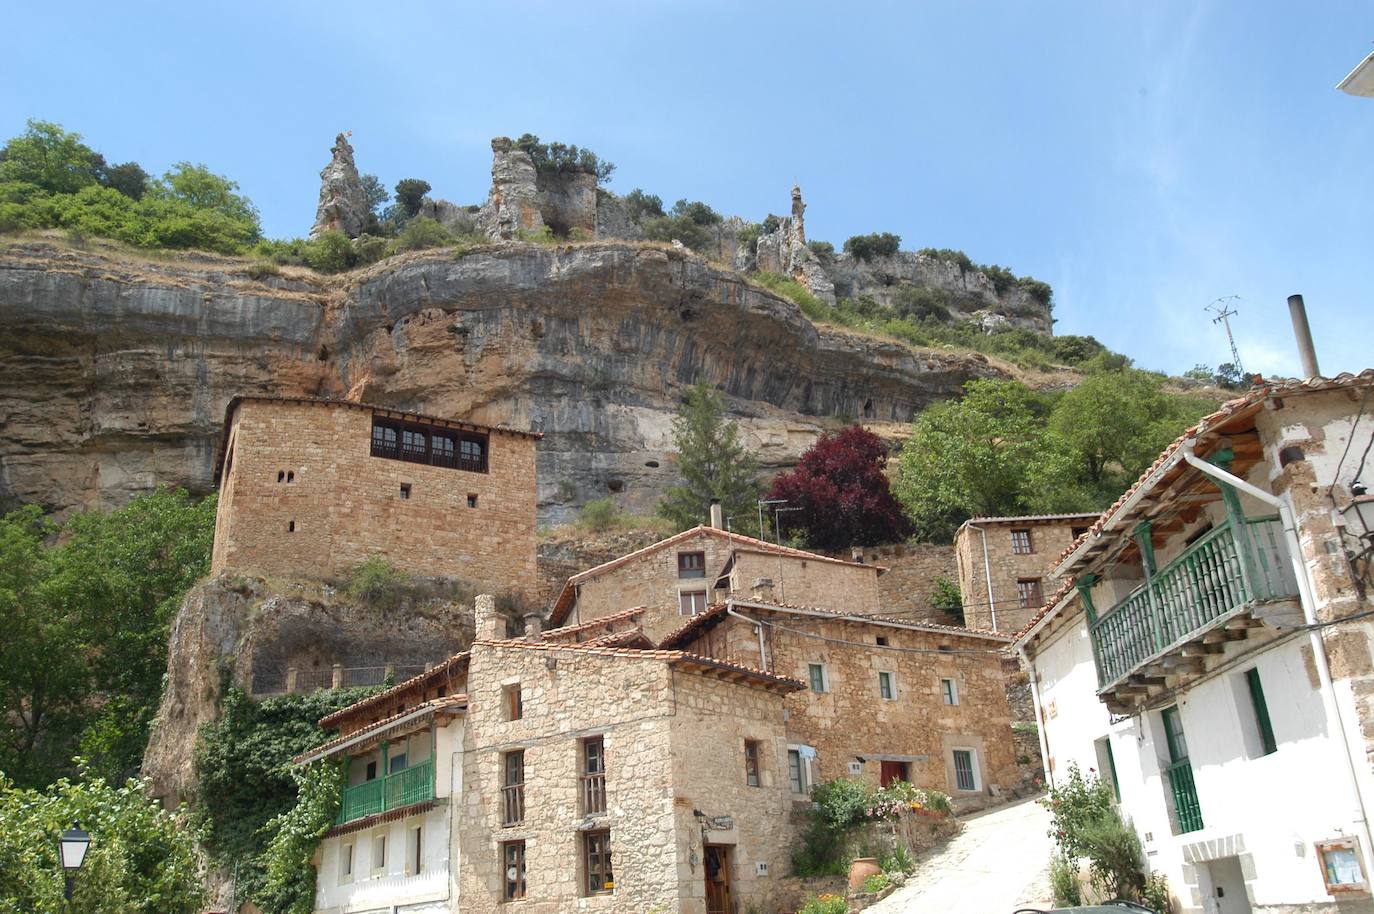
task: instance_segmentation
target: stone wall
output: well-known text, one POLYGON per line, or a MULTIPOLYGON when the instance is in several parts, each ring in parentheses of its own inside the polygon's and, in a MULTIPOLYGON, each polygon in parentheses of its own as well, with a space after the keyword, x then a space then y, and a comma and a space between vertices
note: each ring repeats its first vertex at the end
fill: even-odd
POLYGON ((737 551, 732 581, 735 594, 745 597, 756 594, 755 581, 764 580, 772 582, 771 594, 764 590, 761 597, 797 605, 824 607, 848 612, 875 613, 881 610, 879 595, 880 578, 875 567, 816 559, 798 558, 742 549, 737 551))
POLYGON ((1016 633, 1056 590, 1059 582, 1050 579, 1049 574, 1062 552, 1074 542, 1073 529, 1087 527, 1097 518, 1095 514, 1070 519, 1046 521, 1032 519, 996 520, 972 520, 959 528, 954 545, 959 586, 963 601, 965 621, 969 627, 1016 633), (1023 605, 1018 595, 1018 580, 1039 580, 1042 599, 1023 605), (1012 530, 1030 530, 1032 551, 1026 555, 1013 553, 1012 530), (992 603, 988 593, 988 566, 990 566, 993 592, 992 603), (986 533, 987 567, 984 562, 984 541, 982 533, 986 533))
MULTIPOLYGON (((897 616, 907 621, 923 621, 955 625, 963 625, 960 613, 936 609, 931 602, 938 580, 942 578, 958 583, 958 570, 953 546, 941 544, 914 544, 901 543, 876 547, 866 547, 859 551, 865 564, 885 566, 888 570, 877 579, 879 595, 880 614, 897 616)), ((836 554, 842 559, 850 556, 836 554)))
POLYGON ((405 571, 456 577, 497 591, 520 592, 535 585, 534 438, 493 430, 488 437, 487 474, 370 456, 373 411, 354 405, 248 400, 241 403, 234 414, 217 519, 212 571, 287 577, 307 577, 341 573, 370 556, 381 556, 405 571))
POLYGON ((770 693, 674 670, 653 656, 599 654, 584 650, 538 649, 480 642, 474 645, 469 693, 468 738, 464 756, 464 799, 457 847, 459 892, 465 911, 519 910, 547 914, 575 911, 647 912, 655 910, 705 914, 702 836, 710 843, 732 844, 740 850, 738 890, 757 896, 764 890, 752 883, 754 860, 783 868, 791 841, 785 822, 786 795, 774 784, 752 789, 744 784, 743 738, 759 739, 767 759, 785 760, 781 699, 770 693), (581 814, 578 801, 580 740, 599 735, 605 742, 607 812, 589 819, 581 814), (613 893, 588 897, 583 893, 581 834, 589 828, 609 828, 615 881, 613 893), (503 753, 525 751, 525 816, 522 824, 503 828, 500 790, 503 753), (501 841, 525 840, 528 896, 511 909, 502 904, 501 841), (505 688, 519 683, 525 710, 520 720, 505 720, 505 688), (732 830, 720 819, 704 823, 693 811, 734 820, 732 830))
MULTIPOLYGON (((858 776, 877 783, 883 758, 907 763, 912 784, 944 790, 964 809, 984 805, 1019 782, 999 642, 948 633, 927 632, 841 620, 830 620, 744 608, 743 614, 765 616, 765 647, 769 670, 809 682, 809 664, 825 665, 826 692, 798 692, 787 697, 789 741, 816 749, 812 776, 817 779, 858 776), (976 750, 983 788, 974 792, 958 791, 954 778, 952 749, 976 750), (895 675, 896 698, 883 700, 879 690, 879 670, 895 675), (958 705, 944 704, 941 679, 955 680, 958 705), (877 644, 878 636, 888 639, 886 648, 877 644), (857 773, 850 766, 861 759, 857 773)), ((750 666, 760 667, 758 636, 753 626, 732 616, 690 647, 693 651, 750 666)))

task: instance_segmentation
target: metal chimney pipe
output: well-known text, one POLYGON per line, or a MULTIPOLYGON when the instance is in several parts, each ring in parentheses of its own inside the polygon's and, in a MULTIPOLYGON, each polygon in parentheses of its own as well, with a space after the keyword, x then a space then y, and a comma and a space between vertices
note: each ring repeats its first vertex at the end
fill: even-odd
POLYGON ((1302 363, 1304 379, 1308 379, 1321 376, 1302 294, 1289 295, 1287 300, 1296 339, 1302 363))
POLYGON ((724 529, 723 515, 721 506, 718 499, 712 499, 710 505, 710 525, 715 528, 720 529, 724 529))

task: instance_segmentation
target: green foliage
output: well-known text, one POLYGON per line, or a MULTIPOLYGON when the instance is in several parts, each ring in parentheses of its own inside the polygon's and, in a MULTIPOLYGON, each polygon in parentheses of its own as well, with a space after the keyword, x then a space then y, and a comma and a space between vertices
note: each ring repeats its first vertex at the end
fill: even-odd
POLYGON ((0 151, 0 182, 17 182, 31 184, 49 194, 72 194, 85 187, 97 184, 104 168, 104 159, 83 143, 80 134, 65 131, 55 123, 30 119, 24 133, 10 140, 0 151))
POLYGON ((1086 777, 1075 763, 1071 763, 1059 786, 1051 789, 1040 802, 1052 813, 1052 825, 1049 833, 1063 853, 1071 857, 1081 857, 1087 853, 1083 839, 1084 831, 1092 822, 1115 815, 1116 810, 1114 794, 1110 785, 1091 772, 1086 777))
POLYGON ((814 320, 824 320, 829 314, 831 309, 827 305, 794 279, 777 274, 766 272, 761 272, 750 275, 750 280, 796 303, 807 316, 814 320))
POLYGON ((23 786, 40 786, 69 771, 68 762, 79 751, 90 758, 93 773, 117 779, 135 769, 142 754, 148 727, 161 695, 170 622, 187 588, 208 571, 215 515, 215 498, 193 502, 184 491, 159 491, 114 512, 78 513, 59 528, 31 506, 0 517, 0 616, 6 631, 0 642, 0 767, 23 786))
POLYGON ((868 261, 878 257, 890 256, 896 254, 899 250, 901 238, 896 234, 884 232, 850 237, 843 245, 844 252, 849 254, 856 260, 868 261))
POLYGON ((375 217, 380 218, 384 205, 391 199, 391 195, 377 176, 373 174, 364 174, 359 177, 370 213, 375 217))
POLYGON ((128 162, 111 166, 106 169, 102 182, 107 186, 132 199, 140 200, 148 189, 150 176, 136 162, 128 162))
POLYGON ((181 814, 164 811, 157 802, 147 796, 143 782, 132 780, 118 788, 87 772, 79 781, 60 780, 44 791, 20 789, 0 774, 0 911, 4 914, 58 914, 69 910, 92 914, 128 914, 132 912, 157 912, 161 914, 192 914, 202 909, 203 891, 192 831, 188 830, 181 814), (76 821, 91 834, 91 844, 83 867, 74 882, 74 897, 70 904, 63 901, 63 878, 58 855, 58 835, 76 821))
POLYGON ((724 514, 734 517, 733 529, 752 531, 756 523, 756 500, 760 491, 755 460, 740 441, 735 424, 724 418, 724 400, 720 394, 702 382, 689 390, 673 423, 674 446, 678 453, 678 469, 683 481, 669 488, 658 506, 658 514, 683 529, 706 522, 712 499, 719 500, 724 514))
POLYGON ((798 914, 846 914, 849 905, 843 896, 826 893, 816 896, 811 896, 804 903, 798 914))
POLYGON ((301 255, 307 265, 319 272, 328 273, 335 273, 350 269, 357 261, 357 256, 352 240, 342 232, 337 230, 329 230, 302 244, 301 255))
POLYGON ((622 513, 612 498, 606 497, 587 502, 579 513, 579 526, 592 533, 602 533, 614 529, 619 525, 622 513))
POLYGON ((271 837, 266 850, 262 856, 263 883, 255 899, 267 914, 311 914, 314 910, 317 874, 311 860, 322 838, 334 823, 347 777, 347 760, 317 762, 306 769, 293 769, 291 773, 296 783, 298 800, 293 807, 269 820, 262 831, 271 837))
POLYGON ((598 184, 609 183, 616 166, 612 163, 601 159, 590 149, 556 142, 545 144, 535 135, 526 133, 515 140, 515 145, 529 154, 537 171, 547 173, 585 173, 595 176, 598 184))
POLYGON ((930 602, 931 607, 935 609, 953 613, 961 613, 963 608, 962 601, 962 596, 957 583, 944 575, 934 578, 930 602))
POLYGON ((710 249, 715 243, 714 235, 708 230, 723 223, 723 218, 704 202, 681 199, 675 203, 668 215, 648 218, 641 223, 647 237, 651 240, 666 242, 677 240, 692 250, 700 252, 710 249))
POLYGON ((385 559, 379 556, 372 556, 352 568, 348 573, 344 589, 348 596, 364 606, 380 611, 389 612, 396 610, 405 594, 407 579, 403 574, 385 559))
POLYGON ((918 286, 903 286, 897 290, 893 297, 892 309, 898 317, 916 322, 931 321, 946 323, 951 320, 949 308, 954 296, 950 293, 940 289, 918 286))
POLYGON ((1228 390, 1239 390, 1246 386, 1246 379, 1235 364, 1229 362, 1219 365, 1213 380, 1218 386, 1228 390))
MULTIPOLYGON (((962 251, 950 249, 921 248, 918 254, 958 266, 962 272, 973 272, 978 268, 967 255, 962 251)), ((993 283, 996 284, 996 278, 993 283)))
POLYGON ((1077 867, 1074 860, 1061 853, 1052 854, 1049 870, 1053 899, 1056 907, 1077 907, 1083 904, 1082 891, 1077 867))
POLYGON ((919 251, 921 255, 941 260, 958 266, 962 272, 981 272, 991 280, 998 295, 1005 295, 1014 288, 1020 288, 1031 298, 1047 308, 1052 307, 1052 289, 1048 284, 1030 277, 1018 277, 1011 271, 996 264, 976 264, 961 250, 924 248, 919 251))
POLYGON ((756 246, 758 241, 762 234, 762 227, 757 223, 748 223, 736 233, 736 244, 743 247, 752 248, 756 246))
POLYGON ((762 234, 767 235, 775 233, 781 225, 781 221, 779 217, 770 213, 759 226, 762 234))
POLYGON ((665 215, 661 198, 655 195, 648 194, 641 189, 635 188, 625 195, 622 200, 631 220, 637 223, 643 222, 646 218, 661 217, 665 215))
POLYGON ((808 242, 807 246, 810 251, 819 258, 823 260, 833 259, 835 252, 833 244, 825 241, 814 240, 808 242))
POLYGON ((258 212, 249 200, 237 193, 238 184, 211 172, 205 166, 182 162, 164 174, 162 183, 149 187, 149 194, 155 198, 185 205, 193 210, 214 213, 234 222, 251 224, 256 232, 258 221, 258 212))
POLYGON ((436 220, 428 218, 419 218, 410 220, 392 244, 392 251, 397 252, 411 251, 443 246, 454 241, 453 236, 436 220))
POLYGON ((394 190, 396 202, 402 214, 407 218, 413 217, 417 214, 422 199, 431 189, 431 185, 422 179, 408 178, 400 181, 396 184, 394 190))
POLYGON ((881 866, 884 873, 893 874, 908 874, 916 871, 916 862, 908 847, 899 842, 891 854, 884 857, 881 861, 881 866))
POLYGON ((866 876, 863 886, 863 892, 873 894, 881 892, 889 887, 892 883, 891 878, 885 873, 879 873, 866 876))
POLYGON ((875 791, 867 782, 854 779, 839 778, 815 784, 810 793, 819 815, 832 830, 840 830, 859 824, 867 819, 867 811, 874 801, 875 791))
POLYGON ((261 281, 269 277, 278 276, 281 274, 280 268, 277 264, 270 261, 259 261, 250 265, 247 269, 247 273, 250 278, 261 281))
POLYGON ((1123 819, 1114 806, 1109 814, 1085 822, 1081 827, 1077 838, 1090 862, 1090 883, 1098 897, 1106 899, 1137 899, 1146 885, 1143 869, 1143 849, 1138 835, 1130 822, 1123 819))
POLYGON ((1146 878, 1145 883, 1139 894, 1141 903, 1158 914, 1172 914, 1173 908, 1172 894, 1169 887, 1167 878, 1162 872, 1156 872, 1151 874, 1146 878))
MULTIPOLYGON (((319 719, 376 691, 371 687, 282 696, 255 702, 235 688, 228 691, 223 699, 221 720, 203 727, 196 742, 195 766, 199 784, 195 809, 205 848, 214 862, 238 872, 244 895, 257 898, 268 877, 269 860, 265 855, 273 838, 283 827, 267 829, 268 823, 296 808, 300 786, 290 760, 329 738, 317 725, 319 719)), ((290 821, 296 837, 309 822, 308 809, 290 821)), ((307 782, 318 788, 326 775, 314 770, 307 782)), ((282 838, 280 860, 287 862, 290 838, 282 838)))

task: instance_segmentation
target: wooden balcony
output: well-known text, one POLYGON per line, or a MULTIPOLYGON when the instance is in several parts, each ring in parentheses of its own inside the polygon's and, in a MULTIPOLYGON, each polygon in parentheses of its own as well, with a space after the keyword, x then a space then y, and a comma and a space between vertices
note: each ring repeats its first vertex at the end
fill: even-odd
POLYGON ((435 798, 433 759, 427 759, 384 777, 377 778, 345 789, 336 823, 340 825, 373 815, 435 798))
POLYGON ((1224 523, 1206 533, 1167 565, 1146 576, 1148 580, 1090 623, 1101 698, 1114 712, 1127 713, 1154 690, 1166 688, 1170 678, 1203 670, 1207 655, 1222 653, 1225 641, 1244 639, 1248 630, 1261 626, 1261 610, 1269 604, 1297 605, 1297 587, 1277 516, 1224 523))

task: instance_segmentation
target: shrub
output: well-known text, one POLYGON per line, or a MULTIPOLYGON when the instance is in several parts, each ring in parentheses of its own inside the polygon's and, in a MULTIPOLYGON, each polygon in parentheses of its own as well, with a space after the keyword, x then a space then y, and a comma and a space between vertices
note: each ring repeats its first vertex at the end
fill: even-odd
POLYGON ((1051 836, 1065 854, 1071 857, 1085 856, 1087 851, 1083 841, 1083 834, 1090 824, 1103 818, 1116 815, 1114 794, 1111 786, 1091 772, 1085 777, 1076 763, 1071 763, 1063 780, 1039 802, 1052 813, 1051 836))
POLYGON ((839 830, 863 822, 867 817, 867 811, 873 804, 875 792, 867 782, 843 777, 815 784, 810 792, 819 814, 832 829, 839 830))
POLYGON ((882 859, 881 865, 884 872, 891 874, 908 874, 916 871, 916 863, 910 851, 904 844, 898 843, 891 854, 882 859))
POLYGON ((962 601, 962 596, 957 583, 947 577, 942 576, 935 578, 930 601, 932 608, 948 612, 961 613, 963 608, 962 601))
POLYGON ((1140 902, 1158 914, 1172 914, 1173 902, 1167 879, 1163 873, 1156 872, 1149 875, 1145 882, 1145 886, 1140 892, 1140 902))
POLYGON ((835 252, 834 246, 829 242, 816 240, 807 242, 807 246, 810 251, 819 258, 826 260, 833 259, 835 252))
POLYGON ((349 596, 363 605, 381 611, 395 611, 406 592, 406 581, 401 572, 380 556, 372 556, 352 568, 348 575, 343 589, 349 596))
POLYGON ((842 896, 828 893, 809 897, 797 914, 846 914, 848 907, 847 902, 842 896))
POLYGON ((611 530, 618 526, 622 516, 621 512, 613 499, 607 497, 590 501, 585 504, 579 513, 579 525, 590 532, 601 533, 611 530))
POLYGON ((264 833, 271 836, 261 862, 265 877, 256 898, 264 910, 278 914, 313 914, 316 891, 317 875, 312 858, 324 834, 333 826, 347 778, 347 761, 319 761, 303 771, 293 768, 292 774, 297 786, 297 800, 294 806, 269 820, 263 828, 264 833))
POLYGON ((527 133, 514 140, 514 145, 529 154, 537 171, 548 173, 586 173, 594 176, 599 184, 608 183, 616 167, 613 163, 601 159, 590 149, 556 142, 545 144, 535 135, 527 133))
POLYGON ((866 876, 863 886, 864 893, 874 894, 882 891, 889 887, 892 883, 890 877, 885 873, 879 873, 866 876))
POLYGON ((971 272, 976 269, 975 265, 967 255, 962 251, 951 249, 922 248, 918 253, 922 256, 928 257, 958 266, 962 272, 971 272))
POLYGON ((661 217, 665 215, 661 198, 655 195, 648 194, 637 187, 625 195, 622 200, 631 220, 637 223, 641 222, 647 217, 661 217))
POLYGON ((1052 856, 1049 869, 1052 893, 1056 907, 1075 907, 1082 905, 1082 892, 1077 868, 1072 859, 1059 852, 1052 856))
POLYGON ((1111 813, 1089 821, 1080 828, 1078 840, 1090 862, 1090 881, 1095 892, 1103 899, 1125 898, 1130 899, 1138 898, 1145 886, 1142 845, 1134 827, 1113 808, 1111 813))
POLYGON ((329 273, 343 272, 353 266, 356 261, 356 255, 352 241, 342 231, 330 230, 304 243, 302 247, 302 255, 307 265, 318 272, 329 273))
POLYGON ((269 261, 259 261, 250 265, 247 269, 247 273, 249 277, 255 280, 262 280, 270 276, 278 276, 281 272, 280 268, 276 263, 269 261))
POLYGON ((893 311, 900 317, 917 321, 930 321, 947 322, 951 320, 949 307, 954 297, 951 293, 938 289, 920 286, 904 286, 899 288, 893 297, 893 311))
POLYGON ((443 246, 453 240, 449 232, 436 220, 428 218, 419 218, 410 220, 389 248, 394 252, 411 251, 443 246))
POLYGON ((422 198, 431 190, 431 185, 422 179, 408 178, 400 181, 396 184, 394 190, 396 202, 402 214, 408 219, 417 215, 422 198))
POLYGON ((869 261, 877 257, 890 256, 898 252, 901 239, 899 235, 885 232, 850 237, 843 245, 843 250, 857 260, 869 261))
POLYGON ((747 249, 756 247, 758 241, 762 234, 762 227, 757 223, 749 223, 740 229, 736 235, 736 245, 747 249))
POLYGON ((780 226, 781 222, 780 218, 770 213, 765 219, 760 226, 761 234, 766 235, 775 233, 780 226))
POLYGON ((752 281, 792 301, 799 306, 805 315, 812 320, 824 320, 830 316, 831 309, 798 281, 775 273, 761 272, 749 276, 752 281))

